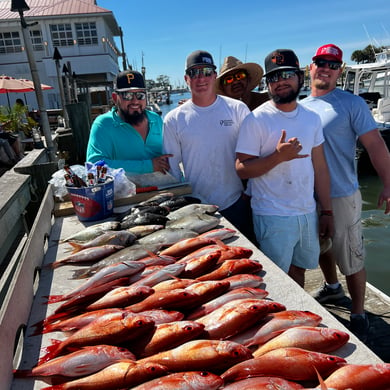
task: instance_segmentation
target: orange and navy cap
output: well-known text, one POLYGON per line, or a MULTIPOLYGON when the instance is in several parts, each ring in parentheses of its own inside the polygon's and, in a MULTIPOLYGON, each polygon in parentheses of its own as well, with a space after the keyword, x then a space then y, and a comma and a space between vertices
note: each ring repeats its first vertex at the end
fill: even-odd
POLYGON ((288 49, 277 49, 266 56, 265 60, 265 69, 266 71, 265 76, 266 76, 273 72, 281 70, 298 70, 300 69, 299 65, 299 61, 296 55, 292 50, 288 49))

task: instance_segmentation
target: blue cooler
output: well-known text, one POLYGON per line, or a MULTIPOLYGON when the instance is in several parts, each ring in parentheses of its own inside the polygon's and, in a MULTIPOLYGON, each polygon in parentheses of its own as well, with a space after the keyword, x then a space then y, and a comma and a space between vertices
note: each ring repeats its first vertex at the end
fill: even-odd
POLYGON ((80 221, 95 221, 104 219, 112 216, 114 207, 114 181, 112 177, 108 177, 106 182, 92 186, 84 187, 67 187, 76 214, 80 221))

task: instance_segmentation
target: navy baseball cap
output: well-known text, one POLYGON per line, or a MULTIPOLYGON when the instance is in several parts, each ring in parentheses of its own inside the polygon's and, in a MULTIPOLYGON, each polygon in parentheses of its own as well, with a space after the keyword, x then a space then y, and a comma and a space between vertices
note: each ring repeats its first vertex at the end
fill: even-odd
POLYGON ((188 55, 186 61, 186 71, 190 68, 194 67, 195 66, 205 66, 212 67, 215 71, 216 67, 212 58, 211 54, 206 51, 198 50, 197 50, 188 55))
POLYGON ((119 92, 123 92, 135 89, 146 89, 144 78, 140 72, 131 70, 126 70, 119 73, 116 77, 114 87, 115 91, 119 92))

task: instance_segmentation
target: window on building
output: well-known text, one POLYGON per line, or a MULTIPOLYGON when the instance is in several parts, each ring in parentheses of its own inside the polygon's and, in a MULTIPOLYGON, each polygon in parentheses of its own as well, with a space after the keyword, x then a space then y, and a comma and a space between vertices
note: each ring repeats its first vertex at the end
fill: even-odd
POLYGON ((75 23, 76 32, 77 36, 77 40, 79 45, 97 45, 98 43, 96 24, 95 22, 87 22, 83 23, 75 23))
POLYGON ((71 24, 69 23, 64 23, 62 24, 50 25, 50 29, 53 46, 73 46, 74 44, 72 31, 71 24))
POLYGON ((15 31, 13 32, 0 32, 0 54, 2 54, 17 53, 22 51, 22 46, 21 39, 19 33, 20 32, 15 31))
POLYGON ((43 51, 44 49, 42 34, 41 30, 30 30, 30 35, 34 51, 43 51))

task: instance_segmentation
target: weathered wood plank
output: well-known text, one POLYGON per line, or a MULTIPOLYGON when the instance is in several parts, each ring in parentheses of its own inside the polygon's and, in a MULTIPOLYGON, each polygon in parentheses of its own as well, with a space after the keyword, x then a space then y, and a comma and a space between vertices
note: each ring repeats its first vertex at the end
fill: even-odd
POLYGON ((43 200, 37 216, 20 257, 14 257, 7 268, 6 274, 12 275, 12 278, 7 278, 9 284, 0 312, 0 347, 1 353, 0 376, 0 381, 2 388, 8 389, 12 380, 12 375, 14 352, 14 343, 17 339, 20 331, 24 332, 25 330, 31 307, 36 291, 36 283, 47 246, 47 240, 49 236, 54 219, 52 217, 52 213, 54 205, 53 195, 50 187, 43 200))
MULTIPOLYGON (((390 298, 386 295, 368 283, 367 282, 366 293, 365 307, 370 323, 369 336, 366 345, 384 361, 390 363, 390 298)), ((338 272, 339 280, 343 286, 346 296, 334 303, 324 304, 323 307, 345 326, 349 326, 349 319, 351 307, 351 301, 346 284, 345 278, 338 272)), ((321 271, 318 267, 317 269, 306 271, 306 275, 305 290, 311 294, 315 292, 323 283, 323 276, 321 271)))

